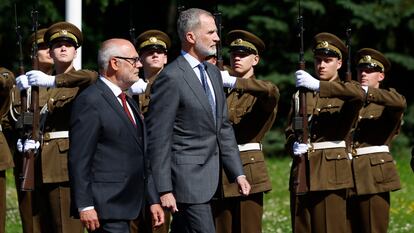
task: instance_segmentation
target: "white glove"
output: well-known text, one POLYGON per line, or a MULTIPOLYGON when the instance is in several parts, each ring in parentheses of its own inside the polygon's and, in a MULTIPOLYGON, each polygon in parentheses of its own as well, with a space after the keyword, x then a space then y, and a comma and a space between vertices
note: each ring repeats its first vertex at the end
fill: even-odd
POLYGON ((293 147, 293 152, 295 156, 301 156, 301 155, 306 153, 308 152, 308 148, 309 148, 307 144, 296 142, 294 142, 293 147))
POLYGON ((19 152, 26 152, 30 150, 37 150, 40 146, 40 142, 38 141, 33 140, 29 139, 25 140, 24 145, 22 144, 22 140, 20 139, 18 139, 17 144, 17 148, 19 152))
POLYGON ((299 70, 295 72, 296 80, 296 87, 304 87, 310 90, 317 91, 319 90, 320 86, 320 81, 311 76, 310 74, 303 70, 299 70))
POLYGON ((30 86, 49 87, 55 87, 55 76, 48 75, 38 70, 32 70, 26 73, 28 80, 30 86))
POLYGON ((18 76, 16 79, 16 85, 19 90, 24 90, 29 88, 30 86, 28 82, 28 78, 27 76, 23 74, 23 75, 18 76))
POLYGON ((233 88, 235 85, 237 78, 233 76, 231 76, 227 70, 223 70, 225 71, 220 71, 222 77, 223 83, 223 85, 224 87, 233 88))
POLYGON ((361 86, 363 90, 364 88, 365 93, 369 92, 368 91, 368 86, 362 86, 361 86))
POLYGON ((145 93, 146 88, 148 84, 142 79, 140 79, 132 85, 129 89, 129 92, 133 95, 135 95, 145 93))

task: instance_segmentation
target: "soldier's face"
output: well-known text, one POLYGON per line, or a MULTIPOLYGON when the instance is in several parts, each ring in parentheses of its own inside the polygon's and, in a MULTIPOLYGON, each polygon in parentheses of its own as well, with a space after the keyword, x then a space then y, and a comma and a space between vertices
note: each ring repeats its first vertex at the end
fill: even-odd
POLYGON ((40 45, 38 48, 37 54, 38 60, 40 64, 49 64, 53 65, 53 60, 50 55, 49 48, 45 45, 40 45))
POLYGON ((337 58, 338 57, 332 57, 320 55, 316 55, 314 58, 314 65, 315 71, 320 80, 323 80, 328 81, 338 77, 338 71, 341 67, 342 65, 342 60, 337 58))
POLYGON ((70 63, 76 58, 77 52, 75 47, 70 43, 66 41, 61 41, 53 44, 50 51, 50 54, 53 59, 55 63, 70 63))
POLYGON ((249 72, 249 71, 253 72, 253 67, 257 64, 259 60, 259 56, 257 55, 245 52, 232 52, 230 58, 230 62, 232 69, 239 77, 243 76, 249 72))
POLYGON ((366 86, 375 88, 379 88, 380 82, 385 78, 384 73, 378 71, 374 69, 366 68, 358 68, 357 71, 357 76, 358 80, 362 86, 366 86))
POLYGON ((147 69, 162 69, 167 62, 167 55, 164 51, 158 50, 148 50, 141 53, 140 52, 141 62, 144 68, 144 70, 147 69))

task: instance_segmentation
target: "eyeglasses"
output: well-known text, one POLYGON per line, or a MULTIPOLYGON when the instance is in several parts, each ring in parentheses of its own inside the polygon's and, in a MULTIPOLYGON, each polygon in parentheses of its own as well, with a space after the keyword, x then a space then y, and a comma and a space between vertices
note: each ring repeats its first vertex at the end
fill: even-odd
POLYGON ((133 66, 137 66, 135 65, 142 60, 140 58, 139 56, 135 57, 129 57, 115 56, 115 58, 122 59, 126 61, 133 66), (131 60, 132 62, 132 63, 130 62, 131 60))

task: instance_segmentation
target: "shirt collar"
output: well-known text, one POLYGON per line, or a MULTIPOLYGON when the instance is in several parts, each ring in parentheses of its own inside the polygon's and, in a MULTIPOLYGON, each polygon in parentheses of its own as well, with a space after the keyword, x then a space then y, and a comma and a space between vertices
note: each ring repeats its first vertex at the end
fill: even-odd
POLYGON ((118 97, 122 92, 121 88, 116 85, 113 83, 109 81, 109 80, 102 76, 98 77, 108 86, 116 97, 118 97))
POLYGON ((192 56, 188 53, 182 50, 181 49, 181 54, 187 61, 193 69, 197 67, 200 63, 201 62, 196 59, 196 58, 192 56))

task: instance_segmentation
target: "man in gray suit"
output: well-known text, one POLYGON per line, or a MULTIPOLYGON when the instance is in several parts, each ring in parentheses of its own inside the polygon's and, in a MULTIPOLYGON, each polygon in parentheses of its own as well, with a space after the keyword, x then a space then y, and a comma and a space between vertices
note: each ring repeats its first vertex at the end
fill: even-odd
POLYGON ((217 189, 220 171, 220 166, 224 168, 230 180, 238 183, 241 194, 249 195, 250 186, 244 175, 237 145, 232 128, 228 120, 227 113, 226 99, 223 90, 222 78, 220 72, 216 66, 203 62, 207 56, 215 53, 216 45, 219 40, 214 19, 211 13, 200 9, 193 8, 182 12, 179 17, 177 25, 182 48, 181 56, 165 67, 153 84, 151 91, 149 108, 146 118, 148 129, 148 155, 151 161, 154 182, 160 195, 162 206, 171 210, 173 214, 171 233, 194 232, 211 233, 215 232, 210 205, 210 201, 217 189))

